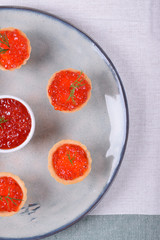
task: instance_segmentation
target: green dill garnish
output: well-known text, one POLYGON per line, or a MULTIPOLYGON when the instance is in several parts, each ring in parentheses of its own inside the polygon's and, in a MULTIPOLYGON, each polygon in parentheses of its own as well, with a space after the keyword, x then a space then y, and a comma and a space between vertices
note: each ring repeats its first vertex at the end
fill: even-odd
POLYGON ((3 54, 7 52, 10 48, 9 42, 7 37, 6 33, 2 34, 0 32, 0 43, 4 44, 9 48, 5 49, 1 47, 0 48, 0 53, 3 54))
POLYGON ((1 124, 7 122, 9 120, 4 118, 5 117, 0 117, 0 126, 2 130, 3 128, 1 124))
POLYGON ((12 203, 17 206, 16 202, 13 200, 22 201, 24 200, 20 199, 13 198, 9 196, 10 194, 10 187, 8 190, 8 194, 9 195, 5 196, 0 195, 0 201, 3 201, 3 197, 6 201, 7 203, 7 205, 9 205, 9 201, 7 200, 11 200, 12 203))
POLYGON ((74 95, 76 88, 78 88, 85 85, 85 82, 84 84, 80 83, 84 80, 83 76, 81 80, 79 80, 82 74, 83 74, 82 70, 78 77, 70 86, 70 94, 67 100, 68 102, 70 98, 71 98, 74 103, 76 103, 75 99, 75 95, 74 95))
POLYGON ((66 154, 71 164, 73 165, 73 161, 75 158, 76 153, 75 155, 74 153, 74 155, 71 159, 70 150, 69 153, 66 154))

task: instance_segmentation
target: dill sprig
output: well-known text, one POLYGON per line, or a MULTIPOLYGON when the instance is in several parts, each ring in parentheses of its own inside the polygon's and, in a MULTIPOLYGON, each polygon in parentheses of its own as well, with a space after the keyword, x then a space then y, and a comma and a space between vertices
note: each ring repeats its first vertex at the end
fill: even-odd
POLYGON ((74 94, 76 89, 80 87, 85 85, 85 82, 84 84, 80 83, 85 79, 83 77, 80 81, 79 79, 80 79, 82 74, 83 74, 82 70, 78 77, 70 86, 70 94, 67 100, 68 102, 70 98, 71 98, 74 103, 76 103, 75 99, 75 95, 74 94))
POLYGON ((76 154, 74 154, 74 155, 71 159, 70 151, 66 154, 71 164, 73 165, 73 161, 75 158, 76 154))
POLYGON ((3 128, 1 124, 7 122, 9 120, 4 118, 5 117, 0 117, 0 126, 2 130, 3 128))
POLYGON ((12 203, 17 206, 16 202, 14 200, 20 201, 24 201, 21 199, 13 198, 9 196, 10 194, 10 187, 8 190, 8 194, 9 195, 5 196, 0 195, 0 201, 3 201, 3 197, 6 201, 8 206, 9 206, 9 201, 7 200, 11 200, 12 203))
POLYGON ((9 48, 5 49, 1 47, 0 48, 0 53, 3 54, 7 52, 10 48, 10 47, 7 35, 5 34, 7 33, 1 34, 0 32, 0 43, 4 44, 9 48))

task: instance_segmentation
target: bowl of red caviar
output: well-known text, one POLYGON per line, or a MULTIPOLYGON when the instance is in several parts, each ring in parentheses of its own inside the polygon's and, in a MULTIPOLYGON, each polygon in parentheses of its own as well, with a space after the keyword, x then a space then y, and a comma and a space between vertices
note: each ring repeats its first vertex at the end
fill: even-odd
POLYGON ((23 100, 17 97, 8 95, 1 95, 0 98, 0 153, 7 153, 16 151, 21 149, 28 144, 31 139, 33 136, 35 129, 35 118, 32 110, 30 106, 23 100))

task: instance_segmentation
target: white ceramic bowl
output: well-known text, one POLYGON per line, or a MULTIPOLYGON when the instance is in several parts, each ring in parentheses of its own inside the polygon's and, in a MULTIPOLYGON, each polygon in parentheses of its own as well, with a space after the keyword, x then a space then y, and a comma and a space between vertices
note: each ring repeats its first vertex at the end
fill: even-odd
POLYGON ((28 104, 23 100, 17 97, 9 95, 0 95, 0 99, 8 98, 10 99, 14 99, 22 103, 27 109, 31 117, 31 129, 25 141, 20 145, 14 148, 10 149, 0 149, 0 153, 8 153, 20 150, 21 149, 28 144, 32 137, 34 133, 35 129, 35 118, 32 110, 28 104))

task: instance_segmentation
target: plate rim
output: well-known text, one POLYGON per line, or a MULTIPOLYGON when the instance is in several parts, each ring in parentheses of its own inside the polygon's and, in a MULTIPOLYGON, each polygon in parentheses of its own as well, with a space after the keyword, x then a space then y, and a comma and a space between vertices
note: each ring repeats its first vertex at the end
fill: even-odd
POLYGON ((116 68, 111 60, 106 53, 97 42, 93 39, 86 33, 67 21, 51 13, 35 8, 25 6, 9 5, 3 5, 5 6, 0 6, 0 10, 6 9, 11 10, 19 10, 28 11, 54 18, 54 19, 63 23, 79 32, 84 37, 85 37, 91 42, 92 42, 108 61, 111 67, 109 67, 112 72, 112 74, 115 73, 117 84, 119 83, 120 87, 118 85, 118 88, 122 89, 120 94, 123 98, 124 102, 124 107, 126 120, 125 127, 125 138, 123 147, 121 150, 119 161, 108 184, 106 184, 104 189, 98 197, 92 204, 89 208, 87 208, 84 212, 71 222, 60 227, 55 230, 49 232, 42 235, 32 236, 34 237, 16 238, 1 238, 0 236, 0 240, 31 240, 42 239, 51 236, 68 228, 79 221, 85 216, 92 210, 94 209, 109 189, 110 188, 118 173, 126 150, 128 140, 129 132, 129 110, 127 98, 126 93, 119 74, 116 68))

